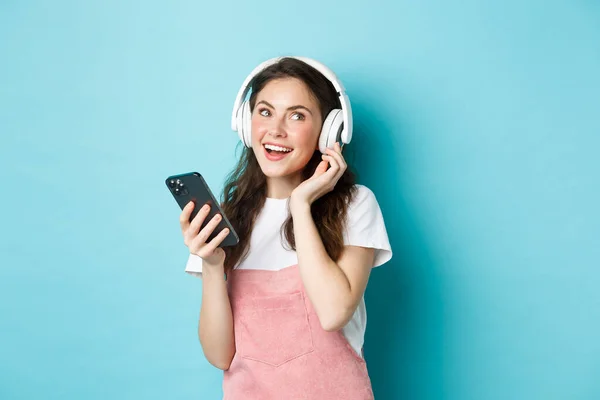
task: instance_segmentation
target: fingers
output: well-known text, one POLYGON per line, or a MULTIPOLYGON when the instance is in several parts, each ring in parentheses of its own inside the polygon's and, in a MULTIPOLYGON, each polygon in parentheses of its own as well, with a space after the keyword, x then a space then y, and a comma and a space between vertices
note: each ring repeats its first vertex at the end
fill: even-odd
POLYGON ((208 243, 201 248, 200 253, 205 256, 211 255, 214 252, 227 236, 229 234, 229 230, 228 228, 224 228, 223 230, 208 243))
POLYGON ((328 151, 329 155, 324 155, 323 158, 325 160, 329 163, 330 167, 327 171, 327 175, 331 178, 337 177, 341 177, 341 175, 345 169, 340 163, 339 159, 337 157, 333 155, 333 151, 329 150, 328 151))
POLYGON ((326 149, 328 150, 328 154, 332 156, 338 163, 340 167, 341 168, 345 170, 347 167, 347 165, 343 156, 341 152, 341 148, 339 144, 339 143, 336 142, 333 149, 326 149))
POLYGON ((221 215, 217 214, 209 221, 206 225, 198 234, 194 240, 194 242, 199 241, 197 242, 203 243, 207 240, 217 226, 220 222, 222 218, 221 215))
POLYGON ((331 191, 347 169, 347 165, 341 153, 341 149, 338 143, 336 143, 333 149, 327 148, 327 155, 323 155, 323 159, 329 163, 330 167, 324 175, 323 173, 325 179, 329 182, 328 184, 327 191, 331 191))
POLYGON ((328 163, 330 167, 326 171, 329 176, 333 176, 336 175, 339 170, 339 166, 338 162, 333 156, 329 155, 323 155, 322 158, 328 163))
POLYGON ((198 232, 204 221, 210 211, 210 206, 206 203, 199 211, 192 221, 191 222, 188 229, 188 233, 193 236, 195 236, 198 232))
POLYGON ((313 177, 318 177, 326 172, 329 162, 326 160, 322 160, 324 161, 321 161, 315 170, 313 177))
MULTIPOLYGON (((207 242, 208 238, 209 238, 222 219, 221 215, 217 214, 197 233, 188 233, 187 236, 188 246, 193 253, 200 255, 200 251, 213 242, 216 237, 212 239, 208 244, 207 242)), ((213 251, 202 253, 209 256, 213 251)), ((214 247, 216 248, 220 242, 214 247)), ((222 232, 218 233, 222 235, 222 232)))
MULTIPOLYGON (((180 217, 180 222, 184 239, 184 244, 189 247, 192 247, 192 242, 196 242, 197 237, 200 235, 199 231, 207 216, 210 211, 210 205, 206 204, 202 207, 194 218, 189 222, 190 215, 194 207, 192 201, 185 206, 180 217)), ((203 228, 202 237, 206 240, 214 228, 218 223, 221 215, 217 215, 203 228), (210 229, 208 233, 205 230, 210 229), (215 218, 218 220, 215 222, 215 218)))
POLYGON ((189 221, 192 211, 194 207, 194 203, 191 201, 185 206, 180 214, 180 218, 179 218, 182 231, 185 232, 188 228, 190 224, 190 221, 189 221))

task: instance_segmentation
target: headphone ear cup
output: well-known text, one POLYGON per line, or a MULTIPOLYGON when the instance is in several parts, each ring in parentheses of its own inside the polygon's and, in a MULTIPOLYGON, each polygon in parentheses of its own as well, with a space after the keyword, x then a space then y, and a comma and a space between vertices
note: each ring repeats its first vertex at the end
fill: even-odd
POLYGON ((244 133, 243 113, 244 107, 244 103, 246 102, 243 102, 238 109, 236 113, 236 130, 238 134, 239 138, 245 146, 244 133))
POLYGON ((241 127, 240 137, 242 141, 246 147, 251 147, 251 114, 249 102, 245 101, 241 107, 241 120, 240 129, 241 127))
POLYGON ((326 154, 326 148, 332 148, 336 142, 340 140, 340 135, 343 128, 343 114, 341 109, 333 109, 328 115, 323 124, 321 132, 319 139, 319 149, 322 154, 326 154))

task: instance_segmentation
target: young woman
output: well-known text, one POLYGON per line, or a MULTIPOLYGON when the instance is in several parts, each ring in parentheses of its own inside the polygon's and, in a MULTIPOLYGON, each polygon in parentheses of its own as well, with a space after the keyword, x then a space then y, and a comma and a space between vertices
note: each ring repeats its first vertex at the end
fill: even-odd
POLYGON ((290 57, 270 60, 255 69, 238 94, 232 123, 245 145, 240 161, 224 186, 223 209, 241 239, 237 246, 222 248, 217 247, 227 234, 226 229, 210 242, 205 241, 220 220, 218 215, 200 230, 208 210, 201 211, 190 224, 191 203, 181 212, 180 221, 185 244, 189 247, 190 255, 185 271, 201 278, 203 289, 198 334, 207 361, 224 371, 223 392, 226 400, 276 399, 361 400, 374 398, 362 351, 366 322, 364 295, 371 269, 388 261, 392 255, 383 218, 375 196, 367 187, 357 184, 345 161, 338 140, 349 143, 352 124, 350 106, 341 84, 329 69, 314 60, 290 57), (248 102, 240 103, 249 89, 252 93, 248 102))

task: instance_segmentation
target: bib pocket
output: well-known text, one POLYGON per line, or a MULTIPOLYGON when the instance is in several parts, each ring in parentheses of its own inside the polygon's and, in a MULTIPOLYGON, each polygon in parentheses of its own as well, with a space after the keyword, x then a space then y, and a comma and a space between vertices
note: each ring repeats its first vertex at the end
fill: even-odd
POLYGON ((236 329, 238 329, 240 343, 235 343, 241 357, 277 367, 297 358, 314 351, 314 346, 304 296, 302 292, 267 297, 245 298, 238 308, 236 329))

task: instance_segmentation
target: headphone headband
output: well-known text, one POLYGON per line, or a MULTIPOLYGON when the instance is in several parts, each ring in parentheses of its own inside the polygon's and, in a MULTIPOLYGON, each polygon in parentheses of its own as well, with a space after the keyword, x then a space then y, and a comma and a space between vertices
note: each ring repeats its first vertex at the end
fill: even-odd
POLYGON ((247 76, 237 94, 232 112, 231 123, 232 130, 237 131, 241 128, 237 124, 237 114, 240 107, 250 90, 250 84, 256 75, 257 75, 265 69, 281 60, 283 58, 293 58, 304 62, 317 70, 327 79, 332 83, 337 93, 340 102, 343 115, 343 129, 341 133, 341 137, 342 143, 349 143, 352 138, 353 125, 351 105, 343 85, 332 70, 323 64, 311 58, 296 56, 288 56, 284 57, 276 57, 263 62, 260 64, 247 76))

